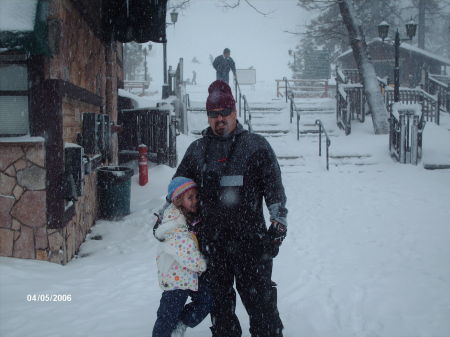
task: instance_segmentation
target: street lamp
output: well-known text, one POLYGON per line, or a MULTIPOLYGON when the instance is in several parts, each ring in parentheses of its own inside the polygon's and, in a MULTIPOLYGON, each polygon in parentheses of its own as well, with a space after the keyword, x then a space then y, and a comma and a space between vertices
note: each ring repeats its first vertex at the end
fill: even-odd
MULTIPOLYGON (((401 41, 407 41, 412 40, 416 33, 417 25, 412 18, 405 26, 408 37, 407 39, 400 39, 400 37, 398 29, 396 30, 394 46, 395 46, 395 56, 394 79, 394 102, 399 102, 400 98, 399 90, 400 84, 400 79, 399 56, 399 49, 401 41)), ((389 29, 389 24, 383 20, 378 26, 378 30, 379 36, 383 42, 387 38, 389 29)))
MULTIPOLYGON (((162 94, 163 98, 167 98, 168 94, 168 84, 167 63, 167 42, 163 42, 163 63, 164 79, 163 92, 162 94)), ((175 25, 176 21, 177 23, 178 14, 174 9, 170 14, 171 19, 171 23, 166 23, 166 26, 171 25, 175 25)))

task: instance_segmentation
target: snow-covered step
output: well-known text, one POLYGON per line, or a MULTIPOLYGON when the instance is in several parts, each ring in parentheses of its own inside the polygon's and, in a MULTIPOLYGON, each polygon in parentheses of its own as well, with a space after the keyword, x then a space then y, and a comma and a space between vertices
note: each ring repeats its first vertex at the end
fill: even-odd
POLYGON ((252 122, 252 123, 253 128, 268 127, 278 127, 281 125, 278 123, 256 123, 252 122))
POLYGON ((253 132, 260 134, 267 135, 265 134, 270 135, 279 134, 284 135, 290 132, 288 131, 290 130, 272 129, 257 129, 253 128, 253 132))
POLYGON ((340 155, 330 155, 329 158, 331 167, 332 166, 361 166, 374 165, 378 163, 373 159, 371 155, 367 154, 344 154, 340 155))
POLYGON ((297 110, 300 114, 300 116, 305 115, 320 115, 335 114, 336 112, 336 110, 332 109, 319 109, 315 110, 309 109, 301 110, 303 109, 297 109, 297 110))
POLYGON ((281 107, 277 107, 263 106, 255 106, 251 105, 251 110, 254 111, 268 111, 279 112, 284 110, 286 108, 281 107))

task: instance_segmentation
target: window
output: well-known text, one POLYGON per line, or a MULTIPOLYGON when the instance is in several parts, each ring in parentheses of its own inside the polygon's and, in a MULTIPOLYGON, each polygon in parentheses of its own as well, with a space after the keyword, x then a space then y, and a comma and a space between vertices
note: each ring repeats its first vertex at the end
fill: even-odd
POLYGON ((0 136, 16 136, 27 135, 29 132, 29 114, 28 69, 26 55, 0 55, 0 136))

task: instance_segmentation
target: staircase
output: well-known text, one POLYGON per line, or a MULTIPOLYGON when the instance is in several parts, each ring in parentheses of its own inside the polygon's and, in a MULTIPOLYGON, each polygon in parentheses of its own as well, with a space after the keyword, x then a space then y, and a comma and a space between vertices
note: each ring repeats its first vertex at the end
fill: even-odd
MULTIPOLYGON (((336 126, 336 100, 328 98, 296 99, 296 105, 300 115, 299 128, 299 140, 297 140, 297 123, 295 114, 291 125, 290 118, 289 104, 283 100, 251 103, 251 123, 253 132, 266 138, 274 150, 283 173, 292 174, 303 172, 324 171, 326 167, 325 150, 325 138, 322 134, 322 157, 318 156, 319 146, 318 126, 314 123, 317 119, 321 120, 331 141, 329 161, 330 170, 340 167, 344 169, 352 168, 359 170, 362 166, 376 164, 371 156, 366 153, 353 152, 341 153, 336 142, 339 138, 350 139, 336 126)), ((206 112, 203 105, 191 106, 189 119, 198 119, 206 123, 206 112)), ((191 134, 200 136, 201 130, 190 127, 191 134)), ((243 123, 243 115, 238 119, 243 123)))

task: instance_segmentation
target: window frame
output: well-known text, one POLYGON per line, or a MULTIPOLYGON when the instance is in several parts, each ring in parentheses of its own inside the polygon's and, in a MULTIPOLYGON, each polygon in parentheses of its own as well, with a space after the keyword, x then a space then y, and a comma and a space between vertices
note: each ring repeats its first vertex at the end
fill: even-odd
POLYGON ((30 117, 31 111, 30 82, 31 80, 29 55, 22 53, 19 54, 15 53, 9 53, 7 54, 0 54, 0 65, 25 65, 27 72, 26 86, 27 90, 0 90, 0 96, 16 96, 27 97, 28 113, 28 129, 26 134, 4 134, 0 133, 0 137, 13 137, 30 135, 30 117))

